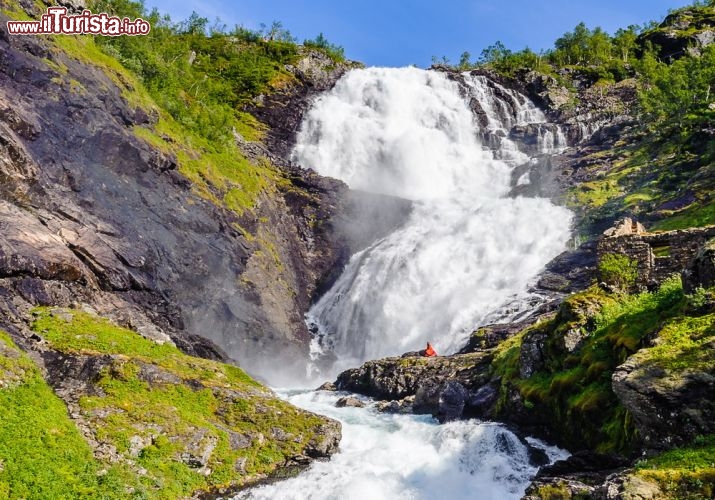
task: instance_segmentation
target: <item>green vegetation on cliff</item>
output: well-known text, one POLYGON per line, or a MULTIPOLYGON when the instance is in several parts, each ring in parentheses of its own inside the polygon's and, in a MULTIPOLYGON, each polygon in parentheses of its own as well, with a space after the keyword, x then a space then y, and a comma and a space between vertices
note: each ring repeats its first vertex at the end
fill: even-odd
MULTIPOLYGON (((681 372, 706 368, 714 363, 712 351, 707 347, 715 335, 715 313, 703 314, 699 306, 699 295, 684 296, 679 278, 673 278, 662 285, 657 292, 646 292, 635 295, 608 294, 595 287, 566 299, 553 319, 540 323, 502 344, 493 364, 493 371, 501 376, 503 396, 507 396, 511 388, 518 390, 527 411, 547 419, 568 446, 578 449, 586 447, 604 452, 630 453, 638 438, 632 419, 613 391, 611 378, 615 369, 638 351, 639 364, 657 367, 676 377, 681 372), (534 359, 526 345, 538 343, 544 359, 534 359), (519 369, 531 363, 533 373, 522 377, 519 369)), ((501 409, 506 417, 512 409, 504 399, 501 409)))
MULTIPOLYGON (((82 420, 90 429, 95 440, 113 451, 114 461, 123 464, 132 474, 136 483, 134 490, 149 498, 180 498, 197 491, 239 486, 275 473, 291 459, 304 455, 307 449, 320 446, 325 419, 297 409, 278 399, 236 367, 185 355, 172 345, 155 343, 108 321, 80 311, 41 308, 36 310, 33 327, 45 340, 51 349, 62 356, 60 371, 73 364, 83 364, 82 374, 89 377, 89 387, 74 394, 82 420)), ((70 373, 62 373, 60 386, 73 377, 70 373)), ((53 376, 52 360, 48 369, 53 376)))
MULTIPOLYGON (((260 31, 252 31, 239 26, 229 29, 218 21, 210 25, 208 19, 193 13, 186 21, 174 22, 167 16, 160 16, 156 10, 148 12, 142 3, 126 0, 95 0, 94 10, 132 18, 141 17, 152 23, 150 35, 138 37, 94 37, 95 43, 139 78, 157 104, 186 129, 214 144, 234 142, 232 129, 245 130, 249 136, 257 137, 255 120, 242 111, 242 107, 258 96, 282 88, 296 78, 285 66, 297 63, 304 50, 278 21, 260 31)), ((329 42, 321 33, 313 40, 305 40, 304 47, 324 52, 335 61, 344 60, 342 48, 329 42)))
MULTIPOLYGON (((97 0, 90 4, 91 10, 132 18, 141 17, 151 23, 152 28, 148 36, 50 36, 54 49, 47 60, 48 68, 56 70, 58 82, 66 79, 68 91, 81 91, 81 87, 69 78, 62 58, 67 56, 102 69, 122 91, 130 105, 147 113, 148 122, 134 127, 136 135, 176 161, 179 171, 192 181, 198 194, 241 215, 255 207, 261 193, 287 183, 280 171, 264 158, 248 159, 239 146, 240 141, 261 141, 267 128, 244 110, 246 104, 260 105, 255 99, 266 93, 279 91, 295 82, 295 76, 287 67, 296 63, 307 50, 323 52, 334 61, 344 61, 342 48, 329 42, 322 34, 300 46, 279 23, 257 32, 238 27, 231 30, 217 22, 210 26, 207 19, 194 14, 184 22, 174 22, 167 16, 160 16, 156 10, 148 12, 143 3, 129 0, 97 0)), ((29 19, 20 4, 10 3, 3 11, 13 19, 29 19)))
POLYGON ((231 31, 220 25, 209 26, 207 19, 194 14, 184 22, 174 23, 168 18, 159 16, 157 11, 147 12, 139 2, 111 0, 96 2, 95 9, 132 18, 143 17, 152 24, 150 35, 138 37, 95 37, 95 42, 104 52, 113 57, 139 78, 156 103, 184 128, 217 146, 233 142, 232 129, 237 123, 246 126, 239 108, 255 96, 286 83, 292 76, 285 68, 286 64, 296 63, 299 49, 294 42, 278 39, 264 40, 261 34, 238 28, 231 31))
MULTIPOLYGON (((460 65, 461 70, 480 66, 519 80, 530 72, 545 76, 549 86, 560 88, 572 96, 567 102, 555 104, 553 111, 569 114, 580 107, 587 108, 595 103, 579 101, 585 88, 596 89, 598 107, 611 90, 633 87, 637 97, 633 113, 638 125, 628 130, 608 150, 586 151, 581 159, 578 182, 566 193, 565 202, 579 214, 579 229, 588 237, 604 229, 603 225, 627 213, 647 222, 656 229, 677 229, 715 224, 715 144, 712 125, 715 121, 715 45, 707 42, 715 25, 715 3, 707 1, 672 11, 662 24, 654 23, 621 29, 611 36, 598 27, 591 29, 581 23, 558 39, 551 50, 538 54, 529 49, 513 52, 499 42, 484 50, 478 62, 473 65, 466 59, 460 65)), ((609 119, 622 112, 606 107, 602 118, 609 119)))
POLYGON ((169 344, 160 345, 102 319, 80 311, 43 308, 36 310, 33 328, 44 338, 52 358, 60 356, 59 360, 49 361, 48 378, 61 387, 65 402, 54 393, 33 361, 17 347, 5 333, 0 334, 0 498, 178 498, 221 487, 238 487, 274 473, 291 473, 290 459, 303 457, 307 450, 324 447, 325 419, 297 409, 275 397, 237 367, 188 356, 169 344), (63 371, 70 366, 83 366, 81 378, 63 371), (76 427, 78 421, 91 437, 89 444, 76 427), (69 401, 80 415, 70 418, 66 405, 69 401))
POLYGON ((261 35, 238 27, 229 33, 223 25, 208 26, 208 19, 193 15, 184 22, 174 23, 167 17, 160 17, 156 11, 149 12, 138 2, 112 0, 97 2, 95 8, 122 16, 146 18, 153 25, 149 36, 135 37, 95 37, 93 42, 105 53, 119 62, 146 91, 155 104, 158 115, 156 124, 135 127, 136 134, 160 150, 176 157, 180 172, 192 181, 202 196, 241 215, 254 207, 261 192, 282 182, 280 172, 267 161, 249 161, 237 146, 236 133, 246 140, 256 141, 262 138, 265 127, 241 109, 244 105, 259 94, 285 86, 294 78, 284 67, 298 60, 298 45, 283 38, 264 40, 261 35))
POLYGON ((674 136, 663 138, 649 138, 645 136, 620 141, 611 149, 603 153, 588 154, 583 157, 584 173, 593 177, 592 181, 576 185, 566 194, 566 204, 580 214, 579 228, 588 236, 625 213, 636 217, 652 230, 668 230, 707 226, 715 223, 715 205, 712 194, 715 190, 715 152, 704 150, 713 147, 713 143, 695 132, 682 140, 674 136))
POLYGON ((639 65, 639 128, 620 140, 609 151, 587 154, 583 159, 584 170, 593 180, 579 184, 567 194, 567 203, 582 215, 581 225, 588 231, 589 226, 628 213, 650 223, 654 229, 669 230, 715 224, 715 201, 712 195, 715 190, 715 142, 712 138, 712 125, 715 121, 715 44, 702 50, 702 54, 683 57, 669 64, 658 61, 652 53, 646 53, 639 65))
POLYGON ((55 498, 117 498, 126 496, 126 489, 133 487, 130 479, 121 466, 104 467, 93 457, 91 449, 69 417, 64 402, 55 395, 32 360, 17 347, 5 333, 0 332, 0 497, 12 499, 55 498))
POLYGON ((691 446, 677 448, 654 457, 640 461, 636 465, 636 474, 650 480, 656 481, 666 493, 678 498, 712 498, 715 494, 715 435, 700 436, 691 446))
POLYGON ((634 285, 638 276, 638 262, 624 255, 612 253, 603 256, 598 263, 598 268, 599 278, 603 281, 614 284, 621 289, 627 290, 634 285))

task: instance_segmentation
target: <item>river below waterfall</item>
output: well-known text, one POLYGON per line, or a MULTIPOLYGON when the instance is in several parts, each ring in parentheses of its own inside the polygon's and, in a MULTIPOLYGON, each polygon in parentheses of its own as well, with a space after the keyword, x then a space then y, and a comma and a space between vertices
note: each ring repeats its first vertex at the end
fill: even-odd
MULTIPOLYGON (((520 498, 538 469, 531 463, 529 449, 516 435, 498 424, 481 422, 474 420, 453 422, 441 425, 428 416, 384 414, 369 406, 365 408, 337 408, 333 405, 342 394, 319 391, 281 390, 279 394, 295 405, 336 419, 342 423, 343 435, 339 452, 328 462, 316 462, 298 477, 243 492, 234 499, 307 500, 383 500, 455 499, 506 500, 520 498)), ((564 451, 530 438, 529 444, 544 451, 552 462, 569 456, 564 451)))

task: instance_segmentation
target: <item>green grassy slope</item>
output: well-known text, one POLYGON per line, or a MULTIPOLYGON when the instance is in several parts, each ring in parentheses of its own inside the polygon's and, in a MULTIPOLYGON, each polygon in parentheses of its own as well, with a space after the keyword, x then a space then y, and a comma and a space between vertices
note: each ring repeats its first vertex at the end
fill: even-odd
POLYGON ((122 466, 107 466, 94 459, 92 451, 68 415, 66 405, 53 392, 32 360, 15 346, 8 335, 0 333, 0 497, 14 499, 35 499, 114 498, 129 497, 128 491, 134 488, 137 482, 122 466))
MULTIPOLYGON (((33 328, 46 339, 47 347, 67 359, 96 359, 102 368, 96 373, 89 372, 89 391, 76 393, 80 420, 92 436, 92 442, 104 449, 97 458, 69 415, 64 401, 56 396, 33 361, 16 346, 6 334, 0 334, 0 497, 13 499, 136 498, 182 498, 197 492, 244 485, 275 473, 293 458, 303 456, 307 448, 319 443, 326 420, 282 402, 236 367, 187 356, 171 345, 159 345, 97 317, 73 310, 37 309, 33 328), (113 458, 106 454, 107 447, 115 451, 113 458)), ((50 372, 50 378, 65 375, 50 372)))
POLYGON ((237 367, 185 355, 172 345, 160 345, 98 317, 72 310, 38 309, 33 327, 47 342, 51 349, 66 356, 82 359, 88 356, 102 361, 102 366, 91 381, 91 390, 77 395, 81 417, 91 430, 96 440, 115 449, 121 463, 126 464, 139 488, 150 498, 175 498, 187 496, 196 491, 242 485, 275 472, 289 459, 303 454, 310 443, 320 439, 319 433, 325 420, 281 401, 237 367))

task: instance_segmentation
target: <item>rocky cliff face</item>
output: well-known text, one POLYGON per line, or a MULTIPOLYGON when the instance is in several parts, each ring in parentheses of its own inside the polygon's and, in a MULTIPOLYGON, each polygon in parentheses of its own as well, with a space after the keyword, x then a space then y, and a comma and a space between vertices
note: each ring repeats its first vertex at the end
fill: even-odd
MULTIPOLYGON (((271 477, 293 474, 314 460, 335 453, 341 432, 338 423, 290 407, 236 368, 185 355, 240 364, 254 373, 292 378, 304 374, 308 335, 302 316, 323 286, 328 286, 350 254, 399 222, 399 216, 354 234, 346 225, 374 205, 372 197, 349 191, 344 184, 298 169, 261 145, 236 137, 245 159, 237 158, 236 169, 246 160, 266 166, 275 180, 259 193, 251 211, 236 211, 196 187, 182 169, 182 158, 146 139, 162 119, 160 112, 138 93, 129 76, 96 53, 83 54, 81 45, 60 46, 41 37, 10 37, 5 30, 6 17, 0 14, 0 328, 11 335, 0 340, 0 369, 0 392, 31 382, 15 380, 18 373, 44 374, 59 401, 56 410, 68 429, 81 430, 73 445, 91 451, 76 466, 110 470, 107 482, 152 496, 160 483, 178 497, 202 491, 209 496, 271 477), (15 371, 14 363, 23 358, 15 343, 33 357, 15 371), (75 340, 87 334, 85 346, 67 345, 68 331, 75 340), (177 464, 171 471, 155 469, 157 459, 177 464), (52 306, 51 312, 39 313, 37 307, 52 306)), ((23 484, 19 455, 0 465, 0 495, 23 484)), ((31 412, 44 396, 22 400, 13 392, 2 392, 6 411, 31 412)), ((94 477, 82 490, 106 493, 94 477)), ((45 432, 45 417, 38 414, 37 432, 45 432)), ((199 152, 191 151, 189 160, 199 160, 199 152)), ((410 205, 397 201, 405 215, 410 205)), ((56 478, 67 489, 68 478, 56 478)), ((3 413, 4 423, 16 415, 3 413)))
POLYGON ((332 88, 337 80, 346 72, 353 68, 362 67, 359 63, 349 61, 341 62, 335 62, 323 52, 307 50, 297 64, 288 68, 297 78, 272 94, 259 96, 247 109, 270 128, 265 142, 271 152, 285 159, 289 159, 303 116, 310 106, 312 102, 319 94, 332 88))
POLYGON ((662 59, 670 60, 682 57, 688 54, 700 54, 702 49, 715 42, 715 7, 710 6, 699 9, 681 9, 668 15, 658 27, 642 34, 638 39, 641 44, 650 43, 654 46, 662 59))
MULTIPOLYGON (((287 378, 301 376, 307 353, 308 333, 302 317, 321 287, 328 286, 350 254, 400 220, 389 220, 358 235, 345 233, 346 222, 374 206, 369 196, 351 192, 340 183, 296 168, 257 143, 240 142, 248 159, 272 162, 279 182, 259 194, 253 210, 242 214, 229 210, 200 194, 181 172, 180 161, 172 154, 140 139, 136 129, 151 129, 158 119, 156 110, 127 102, 131 89, 120 73, 82 62, 39 37, 8 37, 3 16, 0 37, 0 170, 2 202, 0 248, 1 325, 18 334, 26 331, 22 324, 31 306, 88 304, 104 315, 150 336, 169 337, 188 352, 235 360, 254 373, 270 376, 278 362, 287 378)), ((346 68, 321 73, 313 55, 300 67, 300 84, 280 95, 304 104, 269 113, 274 117, 294 117, 284 122, 297 124, 308 100, 308 89, 327 89, 346 68)), ((284 137, 291 132, 276 128, 275 137, 284 137)), ((260 109, 273 110, 273 101, 260 109)))

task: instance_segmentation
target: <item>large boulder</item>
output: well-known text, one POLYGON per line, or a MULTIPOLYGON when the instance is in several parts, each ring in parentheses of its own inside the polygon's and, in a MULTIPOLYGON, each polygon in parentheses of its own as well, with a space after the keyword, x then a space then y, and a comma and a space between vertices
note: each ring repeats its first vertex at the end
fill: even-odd
POLYGON ((442 382, 435 381, 421 385, 416 394, 413 409, 415 413, 428 413, 433 415, 442 423, 458 419, 462 416, 469 393, 462 384, 454 380, 449 380, 442 382))
POLYGON ((648 349, 643 349, 634 355, 616 369, 612 376, 612 386, 621 403, 630 413, 646 447, 654 449, 666 449, 689 442, 699 435, 715 434, 715 363, 711 354, 715 348, 715 339, 711 341, 700 349, 704 362, 668 366, 652 358, 648 349))
POLYGON ((424 413, 431 414, 443 422, 467 416, 481 416, 485 414, 496 399, 496 390, 489 385, 492 352, 476 352, 449 356, 423 357, 422 356, 396 357, 370 361, 357 368, 345 371, 339 375, 335 384, 338 390, 355 392, 395 403, 382 405, 386 411, 399 412, 408 407, 416 413, 424 413))

